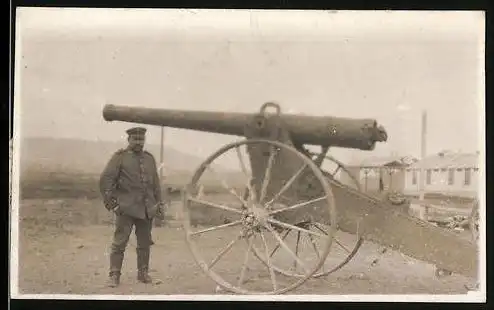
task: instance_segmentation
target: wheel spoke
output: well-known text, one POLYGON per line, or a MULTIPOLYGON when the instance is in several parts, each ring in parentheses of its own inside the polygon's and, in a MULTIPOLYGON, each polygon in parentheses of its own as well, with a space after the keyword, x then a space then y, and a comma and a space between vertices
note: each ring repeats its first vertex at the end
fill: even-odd
POLYGON ((277 284, 273 268, 271 264, 270 258, 269 255, 269 250, 263 231, 260 231, 261 238, 263 242, 266 256, 267 262, 268 267, 274 291, 275 290, 277 290, 277 284))
POLYGON ((245 255, 242 267, 238 281, 238 286, 241 286, 243 283, 245 275, 248 265, 249 255, 251 251, 253 244, 253 240, 255 236, 254 234, 253 236, 249 237, 248 240, 248 247, 246 252, 245 255))
MULTIPOLYGON (((316 254, 317 258, 320 259, 320 253, 317 247, 316 242, 313 238, 311 234, 309 234, 310 241, 312 245, 313 249, 316 254)), ((313 222, 309 225, 314 227, 323 233, 323 234, 328 235, 328 234, 326 231, 319 227, 317 223, 313 223, 313 222)), ((322 267, 322 271, 324 274, 325 270, 325 265, 323 262, 322 267)))
POLYGON ((271 227, 271 225, 267 224, 265 226, 274 236, 277 240, 280 245, 292 256, 305 271, 308 275, 310 272, 310 271, 305 265, 293 252, 286 244, 281 238, 274 228, 271 227))
POLYGON ((246 166, 241 153, 240 146, 241 145, 237 146, 236 145, 235 151, 236 149, 237 157, 238 157, 240 166, 244 174, 244 175, 249 176, 251 176, 250 175, 247 170, 246 166))
POLYGON ((348 248, 343 245, 335 236, 334 238, 333 238, 336 244, 337 244, 348 253, 350 254, 351 252, 348 248))
POLYGON ((304 164, 289 180, 282 188, 266 205, 269 206, 277 199, 293 184, 296 179, 304 170, 308 165, 306 164, 304 164))
POLYGON ((296 208, 304 207, 313 203, 314 203, 318 202, 327 198, 327 196, 323 196, 312 200, 297 204, 285 208, 279 209, 277 209, 269 212, 269 215, 273 215, 278 213, 285 212, 291 210, 298 209, 296 208))
POLYGON ((320 253, 318 249, 317 248, 315 240, 313 239, 312 235, 309 234, 308 237, 309 235, 310 242, 316 255, 319 260, 320 257, 320 253))
MULTIPOLYGON (((298 251, 299 247, 300 237, 301 232, 299 231, 298 230, 297 235, 295 251, 295 255, 298 256, 298 251)), ((298 261, 294 260, 294 270, 296 270, 297 266, 297 262, 298 261)))
POLYGON ((246 184, 247 187, 249 191, 249 197, 251 201, 255 201, 255 193, 251 185, 251 176, 247 170, 246 165, 243 159, 240 149, 240 145, 235 148, 236 149, 237 157, 238 157, 240 166, 244 174, 247 178, 248 180, 246 184))
POLYGON ((196 235, 201 234, 207 232, 213 231, 230 227, 238 225, 242 223, 241 219, 236 221, 232 222, 227 224, 216 226, 198 231, 194 232, 190 232, 189 235, 196 235))
POLYGON ((259 204, 260 202, 261 204, 265 197, 267 188, 270 182, 272 168, 273 166, 274 156, 277 154, 272 150, 275 148, 271 147, 270 156, 268 160, 268 164, 265 173, 262 185, 261 193, 259 199, 259 204))
POLYGON ((243 199, 243 198, 239 196, 237 192, 232 188, 229 185, 224 179, 220 177, 218 173, 210 166, 208 165, 207 169, 211 171, 217 180, 220 181, 221 184, 223 188, 227 190, 227 191, 238 199, 242 204, 242 205, 246 205, 246 203, 243 199))
POLYGON ((234 239, 224 248, 218 254, 211 262, 207 267, 207 269, 211 269, 220 259, 222 257, 232 248, 234 244, 238 242, 243 237, 239 236, 234 239))
MULTIPOLYGON (((279 242, 274 248, 271 253, 270 256, 271 257, 273 256, 276 251, 280 246, 279 242)), ((285 233, 282 238, 282 240, 285 240, 288 235, 289 234, 291 230, 287 229, 285 233)))
POLYGON ((203 200, 191 197, 187 199, 189 200, 203 205, 204 205, 223 210, 240 214, 242 213, 242 211, 234 208, 232 208, 222 205, 216 203, 203 200))
MULTIPOLYGON (((318 260, 320 260, 320 253, 318 249, 317 248, 316 242, 311 234, 308 234, 308 236, 310 240, 310 242, 318 260)), ((325 272, 324 263, 322 266, 322 272, 325 272)))
POLYGON ((314 235, 318 236, 322 238, 328 238, 328 235, 319 234, 319 233, 312 231, 293 225, 289 224, 270 218, 268 218, 267 221, 271 223, 276 224, 283 227, 301 232, 305 232, 305 233, 314 235))
POLYGON ((325 230, 320 227, 318 223, 311 223, 312 227, 313 226, 320 231, 326 235, 328 235, 328 234, 325 230))
MULTIPOLYGON (((335 242, 337 244, 344 250, 348 253, 350 254, 353 251, 351 251, 345 246, 335 237, 333 239, 335 242)), ((323 229, 320 227, 318 223, 312 223, 313 226, 317 229, 323 233, 327 235, 327 232, 323 229)))

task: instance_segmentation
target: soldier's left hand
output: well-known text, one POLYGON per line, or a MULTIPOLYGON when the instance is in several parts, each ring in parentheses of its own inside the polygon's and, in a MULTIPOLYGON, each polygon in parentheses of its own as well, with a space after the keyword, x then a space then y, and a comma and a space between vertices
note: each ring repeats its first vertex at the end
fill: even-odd
POLYGON ((119 206, 117 205, 116 207, 111 210, 117 215, 121 215, 122 213, 119 206))
POLYGON ((156 215, 156 216, 158 219, 163 221, 165 218, 164 214, 162 213, 164 212, 158 211, 156 215))
POLYGON ((164 206, 163 208, 164 204, 163 203, 159 203, 156 215, 160 220, 164 220, 164 206))

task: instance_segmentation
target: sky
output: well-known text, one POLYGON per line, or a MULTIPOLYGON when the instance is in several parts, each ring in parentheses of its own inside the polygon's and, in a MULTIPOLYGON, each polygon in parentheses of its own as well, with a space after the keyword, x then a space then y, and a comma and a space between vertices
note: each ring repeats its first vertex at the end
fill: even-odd
MULTIPOLYGON (((484 16, 479 12, 399 12, 268 11, 92 9, 22 8, 17 11, 16 106, 21 121, 18 129, 22 136, 45 136, 112 141, 125 139, 124 131, 130 124, 104 121, 102 117, 103 105, 110 104, 172 109, 255 113, 264 102, 274 101, 280 104, 284 112, 358 118, 375 118, 388 132, 388 142, 378 144, 373 152, 335 149, 332 153, 345 163, 368 156, 385 156, 393 154, 420 157, 420 123, 422 110, 427 111, 427 153, 431 154, 445 149, 477 152, 483 139, 484 91, 484 16)), ((240 138, 178 129, 167 129, 165 133, 165 144, 181 151, 205 157, 225 144, 240 138)), ((148 142, 159 143, 160 128, 149 126, 148 142)))

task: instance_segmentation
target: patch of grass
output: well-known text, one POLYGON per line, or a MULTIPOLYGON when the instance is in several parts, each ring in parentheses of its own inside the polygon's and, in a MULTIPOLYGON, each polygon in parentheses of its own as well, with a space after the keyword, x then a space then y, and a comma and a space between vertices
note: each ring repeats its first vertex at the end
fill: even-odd
POLYGON ((67 198, 63 199, 39 199, 21 200, 19 210, 19 220, 22 226, 27 227, 45 227, 62 228, 72 226, 103 225, 107 225, 113 223, 112 214, 105 209, 101 201, 96 199, 80 199, 67 198))
POLYGON ((99 180, 97 176, 72 173, 53 172, 43 174, 23 175, 21 176, 20 187, 20 199, 35 199, 70 198, 76 198, 93 199, 100 198, 99 188, 99 180))
MULTIPOLYGON (((20 180, 20 199, 55 199, 70 198, 93 199, 100 199, 101 197, 99 190, 99 175, 78 173, 76 172, 57 172, 29 171, 22 174, 20 180)), ((164 187, 171 189, 172 198, 176 199, 180 197, 181 192, 189 180, 189 176, 183 173, 179 174, 175 173, 165 177, 164 187)), ((206 193, 213 194, 225 193, 226 191, 218 181, 210 178, 206 178, 199 183, 202 184, 206 193)), ((228 180, 230 185, 235 189, 239 191, 243 190, 243 186, 238 186, 237 180, 232 181, 228 180)))

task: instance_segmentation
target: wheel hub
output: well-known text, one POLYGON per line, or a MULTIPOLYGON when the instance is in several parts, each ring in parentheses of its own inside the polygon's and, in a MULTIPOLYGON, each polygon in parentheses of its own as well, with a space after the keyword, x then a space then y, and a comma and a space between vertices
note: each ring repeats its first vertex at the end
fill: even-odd
POLYGON ((263 207, 262 206, 254 205, 252 209, 252 213, 256 218, 259 222, 264 222, 268 219, 269 215, 268 211, 263 207))
POLYGON ((242 215, 242 223, 245 231, 250 232, 259 231, 259 229, 263 227, 269 217, 268 211, 263 207, 258 205, 254 205, 247 211, 242 215))

